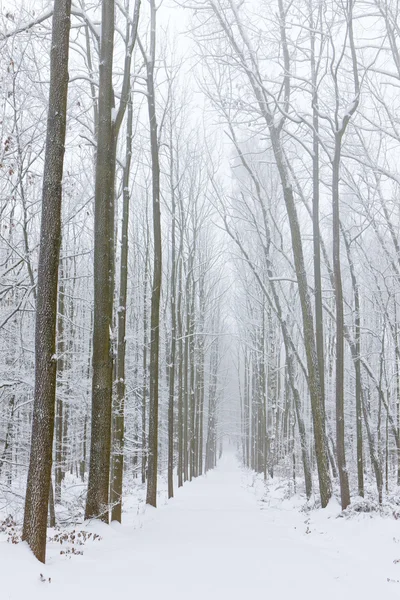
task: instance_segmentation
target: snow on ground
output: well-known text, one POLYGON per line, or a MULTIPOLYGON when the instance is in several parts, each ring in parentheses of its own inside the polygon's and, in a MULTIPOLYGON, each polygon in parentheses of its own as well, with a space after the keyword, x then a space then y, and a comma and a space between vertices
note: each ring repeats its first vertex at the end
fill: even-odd
POLYGON ((157 509, 131 510, 127 526, 88 524, 78 528, 101 535, 103 540, 89 539, 83 547, 83 555, 59 554, 69 546, 53 542, 48 546, 48 564, 42 565, 35 560, 25 544, 13 545, 0 540, 0 600, 34 600, 52 598, 59 600, 109 600, 113 597, 153 600, 232 600, 275 597, 280 599, 335 600, 387 600, 400 598, 400 521, 364 514, 351 518, 337 518, 339 507, 334 502, 326 510, 315 510, 308 513, 300 512, 293 501, 283 501, 271 496, 264 502, 259 502, 253 488, 248 486, 249 474, 242 471, 233 455, 223 455, 217 469, 178 490, 173 500, 157 509))

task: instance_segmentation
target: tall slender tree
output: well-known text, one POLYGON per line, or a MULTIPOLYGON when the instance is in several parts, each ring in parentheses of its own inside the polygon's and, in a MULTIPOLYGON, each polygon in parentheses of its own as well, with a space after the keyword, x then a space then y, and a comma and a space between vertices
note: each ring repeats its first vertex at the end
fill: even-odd
POLYGON ((353 32, 353 0, 348 1, 347 25, 352 61, 354 84, 354 99, 341 120, 339 116, 338 75, 340 60, 332 71, 335 85, 336 97, 334 143, 334 153, 332 163, 332 212, 333 270, 335 285, 336 319, 336 434, 337 452, 342 508, 345 509, 350 503, 350 493, 345 452, 344 393, 344 308, 340 250, 340 169, 343 138, 351 118, 358 109, 360 89, 357 60, 353 32))
POLYGON ((114 167, 115 135, 112 111, 114 104, 112 81, 115 17, 114 0, 102 0, 102 16, 99 73, 98 132, 96 155, 95 206, 94 239, 94 296, 92 404, 91 441, 90 463, 85 518, 98 518, 108 523, 110 457, 111 451, 111 420, 113 364, 111 343, 113 291, 114 200, 114 167))
POLYGON ((160 307, 162 276, 162 249, 160 199, 160 168, 158 130, 156 107, 155 79, 156 41, 156 6, 154 0, 149 0, 150 8, 150 40, 148 53, 141 47, 142 52, 146 67, 147 94, 149 118, 152 176, 153 238, 154 247, 153 262, 153 274, 151 300, 150 333, 150 348, 149 423, 148 446, 149 451, 148 464, 147 496, 145 501, 152 506, 157 506, 158 445, 159 378, 160 313, 160 307))
POLYGON ((118 327, 116 377, 116 387, 114 417, 112 472, 111 491, 112 519, 121 522, 122 518, 122 493, 124 462, 124 430, 125 392, 126 388, 125 377, 126 333, 126 319, 128 272, 128 254, 129 244, 128 235, 130 195, 129 187, 132 151, 133 107, 131 98, 128 105, 128 112, 126 136, 126 154, 123 172, 123 199, 120 268, 120 287, 118 307, 118 327))

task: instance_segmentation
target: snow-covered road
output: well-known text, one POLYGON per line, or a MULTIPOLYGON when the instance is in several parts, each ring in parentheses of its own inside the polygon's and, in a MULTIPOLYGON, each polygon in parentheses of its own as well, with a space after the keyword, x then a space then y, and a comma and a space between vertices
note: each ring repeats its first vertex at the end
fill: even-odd
POLYGON ((113 598, 138 600, 237 600, 265 598, 321 600, 382 600, 400 598, 400 539, 400 522, 390 519, 364 516, 353 519, 337 519, 338 507, 333 505, 324 511, 314 511, 308 516, 292 508, 289 502, 258 504, 253 490, 245 487, 246 480, 233 455, 223 456, 217 469, 178 490, 175 499, 158 509, 148 509, 142 528, 95 525, 103 537, 102 542, 93 542, 84 549, 84 555, 69 558, 50 551, 48 565, 42 566, 33 559, 25 545, 12 546, 0 542, 0 600, 33 600, 49 598, 60 600, 109 600, 113 598), (51 583, 40 581, 40 572, 46 579, 51 578, 51 583))

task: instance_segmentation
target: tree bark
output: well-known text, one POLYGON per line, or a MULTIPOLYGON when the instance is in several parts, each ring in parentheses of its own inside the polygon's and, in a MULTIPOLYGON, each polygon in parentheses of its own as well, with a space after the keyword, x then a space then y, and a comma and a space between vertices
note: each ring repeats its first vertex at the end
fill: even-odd
MULTIPOLYGON (((311 61, 313 126, 313 153, 312 162, 313 184, 312 218, 313 228, 313 246, 314 286, 315 308, 316 344, 317 351, 321 393, 323 406, 325 412, 325 383, 324 346, 323 321, 322 289, 321 268, 320 235, 319 205, 320 195, 319 142, 318 88, 316 57, 315 53, 316 29, 313 16, 313 8, 311 4, 310 9, 310 34, 311 50, 310 61, 311 61)), ((318 11, 322 11, 322 3, 318 11)))
POLYGON ((35 340, 35 384, 30 461, 29 466, 22 538, 26 541, 39 561, 45 562, 46 548, 47 514, 51 477, 55 411, 56 377, 57 362, 56 357, 57 295, 58 287, 58 272, 61 241, 61 220, 62 182, 65 146, 67 97, 68 91, 68 66, 71 0, 55 0, 53 17, 50 62, 50 87, 43 185, 42 210, 38 272, 36 317, 35 340))
POLYGON ((355 386, 356 408, 356 425, 357 447, 357 462, 358 492, 359 496, 364 497, 364 458, 363 454, 362 405, 362 391, 361 368, 360 360, 361 350, 361 323, 360 300, 359 288, 355 272, 354 264, 351 253, 350 242, 346 234, 342 228, 342 232, 349 265, 353 291, 354 301, 354 318, 355 340, 355 351, 353 360, 355 371, 355 386))
POLYGON ((171 322, 171 341, 169 361, 169 392, 168 415, 168 498, 172 498, 174 494, 173 483, 174 453, 174 414, 175 392, 175 373, 176 351, 177 318, 176 311, 176 296, 177 292, 176 279, 176 208, 175 189, 174 166, 174 157, 172 132, 171 130, 170 143, 170 178, 171 200, 172 204, 171 211, 171 217, 172 221, 171 226, 171 296, 170 300, 171 322))
POLYGON ((126 135, 126 154, 123 172, 123 198, 120 269, 120 288, 118 308, 118 326, 115 405, 114 418, 113 445, 111 497, 112 509, 112 519, 121 523, 122 519, 122 494, 124 463, 124 432, 125 392, 126 388, 125 377, 126 333, 127 288, 128 280, 128 253, 129 243, 128 234, 130 194, 129 187, 132 147, 133 113, 132 99, 130 98, 128 105, 128 113, 126 135))
POLYGON ((346 465, 345 446, 344 401, 344 319, 343 296, 340 257, 340 226, 339 203, 339 183, 340 161, 342 133, 338 132, 335 136, 335 152, 332 166, 333 170, 332 179, 332 216, 333 258, 333 269, 335 285, 334 289, 336 309, 336 435, 337 457, 341 496, 341 504, 343 511, 350 503, 350 493, 347 469, 346 465))
POLYGON ((107 523, 109 519, 109 492, 111 441, 112 393, 113 362, 111 341, 113 297, 114 219, 114 177, 115 133, 112 118, 112 110, 114 101, 112 83, 114 36, 114 0, 102 0, 102 16, 99 73, 99 116, 96 160, 94 246, 94 296, 92 405, 91 440, 90 463, 85 518, 98 518, 107 523))
POLYGON ((150 351, 150 378, 149 399, 150 403, 149 420, 149 447, 147 491, 146 502, 156 508, 157 502, 158 441, 158 416, 159 394, 159 341, 160 319, 160 304, 162 277, 162 256, 160 198, 160 176, 158 130, 155 102, 154 72, 156 44, 156 11, 155 0, 150 0, 151 23, 150 28, 150 53, 146 59, 148 106, 152 169, 153 236, 154 240, 154 255, 150 326, 151 330, 150 351))

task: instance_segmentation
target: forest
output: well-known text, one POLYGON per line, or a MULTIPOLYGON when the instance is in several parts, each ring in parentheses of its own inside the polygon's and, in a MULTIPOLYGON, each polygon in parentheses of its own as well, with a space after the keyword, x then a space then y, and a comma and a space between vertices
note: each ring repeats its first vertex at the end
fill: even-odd
POLYGON ((124 522, 124 502, 135 489, 152 508, 216 466, 226 447, 234 448, 243 469, 266 484, 279 481, 288 499, 300 496, 308 508, 329 510, 334 498, 343 514, 386 510, 399 519, 400 448, 400 100, 400 4, 393 0, 2 0, 0 18, 0 131, 0 532, 27 543, 38 560, 45 563, 47 532, 92 521, 124 522))

